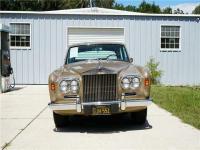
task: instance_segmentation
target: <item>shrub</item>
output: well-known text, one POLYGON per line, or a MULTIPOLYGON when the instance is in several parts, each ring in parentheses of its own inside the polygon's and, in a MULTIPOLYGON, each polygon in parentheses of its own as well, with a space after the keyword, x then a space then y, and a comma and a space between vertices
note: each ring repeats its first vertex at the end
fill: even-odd
POLYGON ((149 58, 151 59, 147 62, 146 67, 149 69, 151 77, 151 83, 154 84, 159 84, 160 83, 160 79, 163 73, 163 71, 158 69, 158 67, 160 63, 155 61, 155 59, 153 58, 149 58))

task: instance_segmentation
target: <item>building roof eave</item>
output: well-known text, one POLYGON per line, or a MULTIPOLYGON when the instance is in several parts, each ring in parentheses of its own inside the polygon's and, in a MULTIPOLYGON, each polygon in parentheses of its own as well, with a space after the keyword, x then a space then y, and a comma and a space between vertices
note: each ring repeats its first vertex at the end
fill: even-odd
POLYGON ((94 7, 92 8, 86 8, 74 9, 62 10, 44 11, 0 11, 0 14, 27 14, 50 15, 103 15, 120 16, 150 16, 167 17, 200 17, 200 15, 192 14, 160 14, 144 13, 132 12, 128 11, 118 10, 103 8, 94 7))

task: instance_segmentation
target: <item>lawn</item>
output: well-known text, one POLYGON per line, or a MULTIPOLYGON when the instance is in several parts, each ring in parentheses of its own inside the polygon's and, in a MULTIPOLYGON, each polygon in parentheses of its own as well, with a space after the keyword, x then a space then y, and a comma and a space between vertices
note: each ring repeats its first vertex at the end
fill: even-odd
POLYGON ((182 86, 184 87, 161 86, 157 86, 153 85, 151 91, 151 96, 153 97, 154 103, 155 103, 161 107, 172 113, 174 115, 178 117, 184 122, 190 124, 195 127, 199 129, 200 129, 200 87, 190 87, 182 86))

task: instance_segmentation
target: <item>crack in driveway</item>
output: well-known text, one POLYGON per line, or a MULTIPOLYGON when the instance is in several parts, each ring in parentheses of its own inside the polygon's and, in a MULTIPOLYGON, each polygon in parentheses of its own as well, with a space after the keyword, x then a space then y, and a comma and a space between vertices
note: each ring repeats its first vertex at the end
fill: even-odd
POLYGON ((7 144, 7 142, 2 146, 2 150, 3 150, 11 144, 24 130, 29 126, 30 126, 30 124, 38 118, 42 112, 44 112, 48 106, 46 106, 33 118, 32 119, 24 128, 20 129, 20 133, 19 131, 7 144))

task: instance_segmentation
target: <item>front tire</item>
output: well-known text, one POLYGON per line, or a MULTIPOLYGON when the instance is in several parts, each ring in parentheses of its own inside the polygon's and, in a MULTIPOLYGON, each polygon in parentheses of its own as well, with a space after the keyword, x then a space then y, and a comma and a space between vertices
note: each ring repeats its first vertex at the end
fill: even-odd
POLYGON ((54 112, 53 113, 54 122, 56 127, 57 128, 61 128, 67 126, 67 125, 69 121, 69 116, 65 116, 57 114, 54 112))
POLYGON ((136 112, 132 112, 131 115, 131 119, 134 123, 142 125, 143 124, 146 122, 147 112, 147 108, 136 112))

